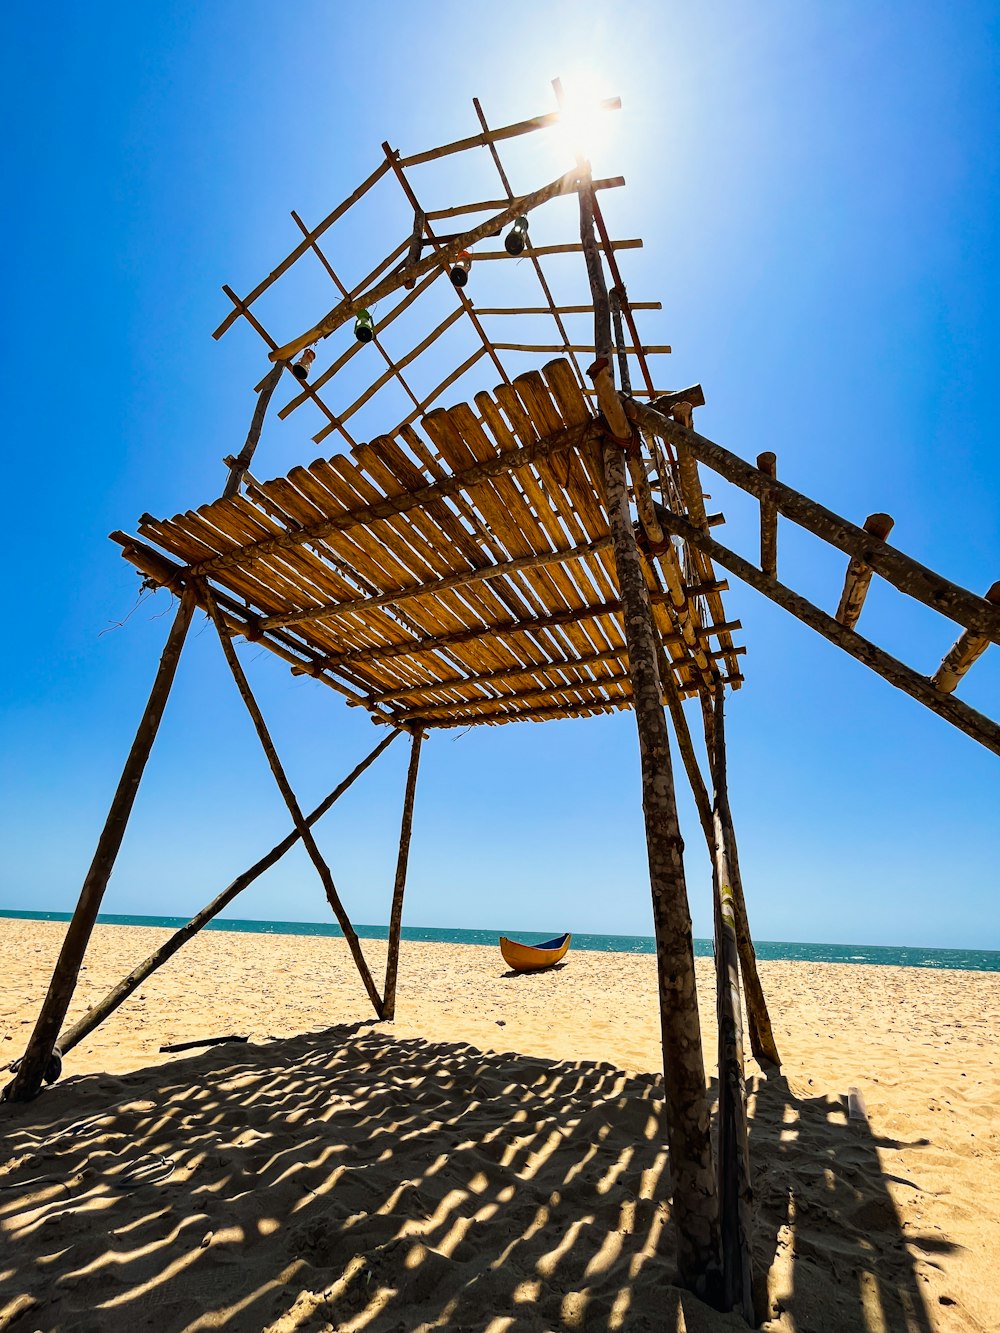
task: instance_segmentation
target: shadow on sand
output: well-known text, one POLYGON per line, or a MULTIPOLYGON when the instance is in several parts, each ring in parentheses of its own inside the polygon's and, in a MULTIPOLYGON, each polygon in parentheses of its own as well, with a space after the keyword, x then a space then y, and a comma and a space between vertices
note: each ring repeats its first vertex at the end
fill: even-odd
MULTIPOLYGON (((0 1329, 92 1331, 233 1329, 406 1331, 435 1327, 476 1330, 610 1329, 707 1331, 745 1327, 736 1316, 716 1314, 676 1287, 660 1079, 587 1062, 568 1063, 395 1037, 367 1023, 259 1045, 221 1047, 121 1077, 94 1075, 65 1080, 29 1106, 0 1108, 4 1148, 0 1165, 0 1329)), ((849 1122, 841 1103, 796 1099, 780 1077, 757 1086, 753 1125, 759 1267, 776 1266, 762 1312, 774 1328, 820 1331, 878 1329, 926 1333, 931 1327, 868 1129, 849 1122)))

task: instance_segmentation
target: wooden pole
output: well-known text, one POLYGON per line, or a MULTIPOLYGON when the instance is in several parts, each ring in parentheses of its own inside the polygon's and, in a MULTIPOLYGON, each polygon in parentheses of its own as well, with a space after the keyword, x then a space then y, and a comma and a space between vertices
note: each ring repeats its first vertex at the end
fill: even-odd
MULTIPOLYGON (((853 628, 859 619, 871 581, 873 571, 867 564, 855 555, 850 560, 841 597, 835 617, 837 621, 848 628, 853 628)), ((876 513, 868 516, 863 526, 864 531, 870 534, 878 541, 885 541, 894 526, 894 521, 888 514, 876 513)), ((774 575, 774 570, 764 570, 774 575)))
POLYGON ((262 714, 244 673, 211 590, 205 582, 201 587, 205 604, 217 630, 223 651, 239 691, 253 722, 273 775, 298 832, 322 882, 327 898, 341 928, 364 985, 378 1017, 382 1017, 382 1002, 361 949, 360 942, 338 894, 329 868, 321 853, 309 828, 279 759, 262 714))
POLYGON ((121 845, 139 785, 157 733, 195 607, 194 592, 184 590, 163 651, 153 685, 72 918, 69 924, 36 1025, 13 1079, 2 1094, 5 1100, 26 1101, 38 1094, 43 1078, 53 1082, 62 1064, 58 1054, 53 1062, 57 1039, 74 992, 83 958, 121 845))
POLYGON ((713 1172, 704 1066, 697 1003, 692 935, 665 715, 663 710, 651 611, 629 514, 622 452, 610 442, 604 450, 604 472, 613 534, 615 562, 624 609, 623 615, 642 768, 643 802, 656 942, 668 1131, 674 1208, 678 1232, 678 1267, 681 1283, 711 1300, 719 1255, 719 1214, 713 1172))
MULTIPOLYGON (((299 830, 294 829, 248 869, 243 872, 224 890, 134 969, 71 1027, 63 1035, 59 1044, 64 1055, 86 1038, 137 989, 151 975, 252 883, 281 859, 300 838, 299 830)), ((392 742, 402 733, 398 730, 389 733, 304 820, 310 829, 339 799, 392 742)))
POLYGON ((769 1064, 779 1068, 781 1063, 758 971, 739 864, 735 831, 728 791, 724 719, 720 697, 722 692, 717 689, 714 703, 703 692, 701 699, 713 781, 713 844, 718 842, 720 830, 727 867, 726 879, 732 889, 737 944, 747 1010, 747 1023, 753 1056, 763 1065, 769 1064))
POLYGON ((725 784, 725 751, 722 727, 723 686, 716 686, 714 710, 715 723, 714 764, 716 798, 713 811, 714 837, 715 957, 717 980, 718 1056, 719 1080, 718 1188, 721 1221, 724 1309, 737 1309, 753 1324, 751 1187, 746 1112, 746 1100, 735 901, 718 794, 725 784))
MULTIPOLYGON (((943 693, 949 694, 953 692, 962 678, 983 653, 990 641, 987 637, 965 630, 946 655, 932 679, 934 687, 943 693)), ((1000 581, 993 584, 985 595, 986 600, 995 604, 1000 604, 1000 581)))
MULTIPOLYGON (((760 503, 760 566, 763 572, 771 577, 776 577, 777 562, 777 510, 772 502, 762 499, 760 503)), ((776 454, 770 450, 757 455, 757 467, 772 479, 776 477, 776 454)))
MULTIPOLYGON (((692 934, 666 722, 657 663, 658 646, 647 589, 629 511, 623 450, 609 439, 603 448, 603 469, 628 653, 642 770, 643 802, 656 943, 669 1150, 678 1243, 678 1270, 681 1283, 707 1299, 716 1298, 720 1246, 718 1200, 714 1177, 704 1063, 697 1003, 692 934)), ((581 230, 595 310, 595 344, 610 381, 611 343, 610 304, 594 236, 592 197, 588 189, 580 189, 581 230)), ((611 379, 611 394, 598 399, 615 431, 613 398, 618 403, 611 379)))
POLYGON ((261 385, 247 438, 241 451, 231 463, 229 474, 223 493, 223 498, 230 498, 237 494, 244 475, 249 468, 259 441, 268 405, 287 364, 280 360, 268 373, 261 385))
POLYGON ((920 674, 859 634, 839 624, 834 617, 816 607, 805 598, 765 575, 751 562, 717 542, 680 517, 670 513, 665 513, 660 516, 664 527, 700 549, 709 557, 866 666, 995 753, 1000 754, 1000 725, 955 697, 937 690, 929 678, 920 674))
POLYGON ((405 789, 398 854, 388 936, 388 949, 382 1019, 394 1020, 402 913, 412 827, 413 810, 421 746, 424 734, 418 725, 413 731, 410 758, 405 789))

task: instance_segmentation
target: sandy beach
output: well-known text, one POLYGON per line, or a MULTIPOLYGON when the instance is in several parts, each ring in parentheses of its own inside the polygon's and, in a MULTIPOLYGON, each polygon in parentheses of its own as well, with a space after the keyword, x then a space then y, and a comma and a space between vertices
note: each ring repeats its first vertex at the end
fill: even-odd
MULTIPOLYGON (((717 1315, 674 1286, 653 958, 574 952, 557 972, 513 978, 494 949, 403 942, 397 1022, 375 1023, 342 940, 213 932, 200 935, 70 1056, 61 1081, 30 1106, 0 1108, 0 1330, 236 1329, 373 1330, 720 1329, 746 1327, 734 1316, 717 1315), (160 1045, 228 1033, 247 1035, 250 1042, 161 1056, 160 1045)), ((1000 1131, 1000 975, 774 961, 760 966, 785 1067, 779 1077, 748 1068, 761 1326, 771 1331, 996 1330, 1000 1325, 1000 1131), (848 1088, 861 1090, 868 1121, 848 1120, 848 1088)), ((65 925, 7 920, 0 923, 0 1041, 5 1062, 22 1052, 65 925)), ((165 936, 158 929, 98 927, 70 1016, 71 1021, 165 936)), ((698 960, 706 1065, 714 1065, 714 999, 710 962, 698 960)), ((384 967, 385 945, 363 943, 376 977, 384 967)))

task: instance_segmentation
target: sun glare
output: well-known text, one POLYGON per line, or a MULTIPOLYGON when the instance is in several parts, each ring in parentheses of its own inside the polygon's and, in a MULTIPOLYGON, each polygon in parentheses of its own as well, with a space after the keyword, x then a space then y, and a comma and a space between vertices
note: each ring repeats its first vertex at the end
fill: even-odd
POLYGON ((603 81, 591 73, 578 72, 562 80, 560 92, 561 112, 557 132, 561 147, 573 157, 580 157, 590 162, 599 157, 610 138, 614 113, 606 104, 603 81))

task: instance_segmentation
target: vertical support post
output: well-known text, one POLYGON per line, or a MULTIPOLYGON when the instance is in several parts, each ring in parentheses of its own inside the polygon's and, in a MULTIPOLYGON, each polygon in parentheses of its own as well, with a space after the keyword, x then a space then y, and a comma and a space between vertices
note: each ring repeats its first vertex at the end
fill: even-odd
MULTIPOLYGON (((777 578, 776 554, 777 528, 777 510, 773 503, 761 499, 760 506, 760 565, 762 572, 772 578, 777 578)), ((768 451, 757 455, 757 466, 766 475, 772 478, 776 478, 776 456, 774 452, 768 451)))
MULTIPOLYGON (((738 858, 736 838, 728 791, 724 714, 717 704, 715 709, 703 691, 701 698, 709 759, 713 782, 713 831, 717 810, 728 869, 728 881, 732 889, 740 964, 747 1010, 747 1023, 752 1053, 759 1063, 780 1067, 781 1063, 757 966, 738 858)), ((715 831, 709 853, 714 856, 715 831)))
POLYGON ((713 884, 715 909, 715 958, 717 978, 719 1097, 718 1184, 721 1220, 724 1308, 738 1310, 753 1324, 751 1249, 752 1245, 751 1187, 746 1112, 746 1098, 735 902, 718 792, 725 788, 725 752, 722 726, 724 686, 716 686, 714 711, 715 737, 713 770, 715 775, 713 884))
MULTIPOLYGON (((710 1120, 696 991, 693 944, 667 730, 657 666, 658 645, 641 559, 630 517, 622 446, 609 438, 603 447, 603 472, 623 616, 641 761, 644 813, 656 946, 669 1153, 678 1241, 678 1272, 681 1283, 708 1300, 716 1299, 719 1274, 719 1214, 709 1127, 710 1120)), ((615 388, 610 366, 612 353, 610 304, 594 230, 592 187, 583 181, 579 190, 582 241, 595 311, 595 364, 591 371, 600 405, 614 435, 630 445, 631 433, 615 388)))
POLYGON ((412 827, 412 818, 421 746, 424 734, 418 725, 412 735, 411 753, 406 782, 402 815, 399 848, 389 926, 387 963, 382 1013, 383 1020, 394 1020, 402 912, 412 827))
POLYGON ((666 722, 662 702, 651 611, 628 509, 622 451, 610 442, 604 445, 604 473, 614 539, 614 555, 621 597, 641 761, 644 811, 656 944, 667 1117, 674 1209, 678 1232, 678 1268, 681 1282, 708 1300, 712 1298, 719 1254, 719 1220, 709 1130, 709 1112, 697 1001, 692 934, 666 722))
POLYGON ((4 1091, 4 1099, 23 1102, 38 1094, 42 1081, 57 1078, 62 1061, 58 1054, 53 1062, 57 1039, 74 993, 80 969, 118 853, 175 675, 180 655, 196 605, 193 589, 183 590, 144 712, 141 718, 92 861, 59 954, 45 999, 24 1055, 18 1065, 14 1079, 4 1091))
POLYGON ((260 438, 267 409, 271 398, 287 363, 279 360, 269 372, 261 384, 248 435, 240 454, 229 462, 230 470, 223 492, 223 498, 230 498, 238 492, 244 474, 248 470, 260 438))
POLYGON ((360 942, 337 891, 329 868, 318 847, 282 766, 262 714, 241 666, 212 592, 206 582, 202 589, 206 607, 215 625, 226 660, 255 728, 276 782, 298 833, 318 873, 328 900, 343 933, 364 985, 378 1017, 382 1018, 382 1003, 361 948, 360 942))

